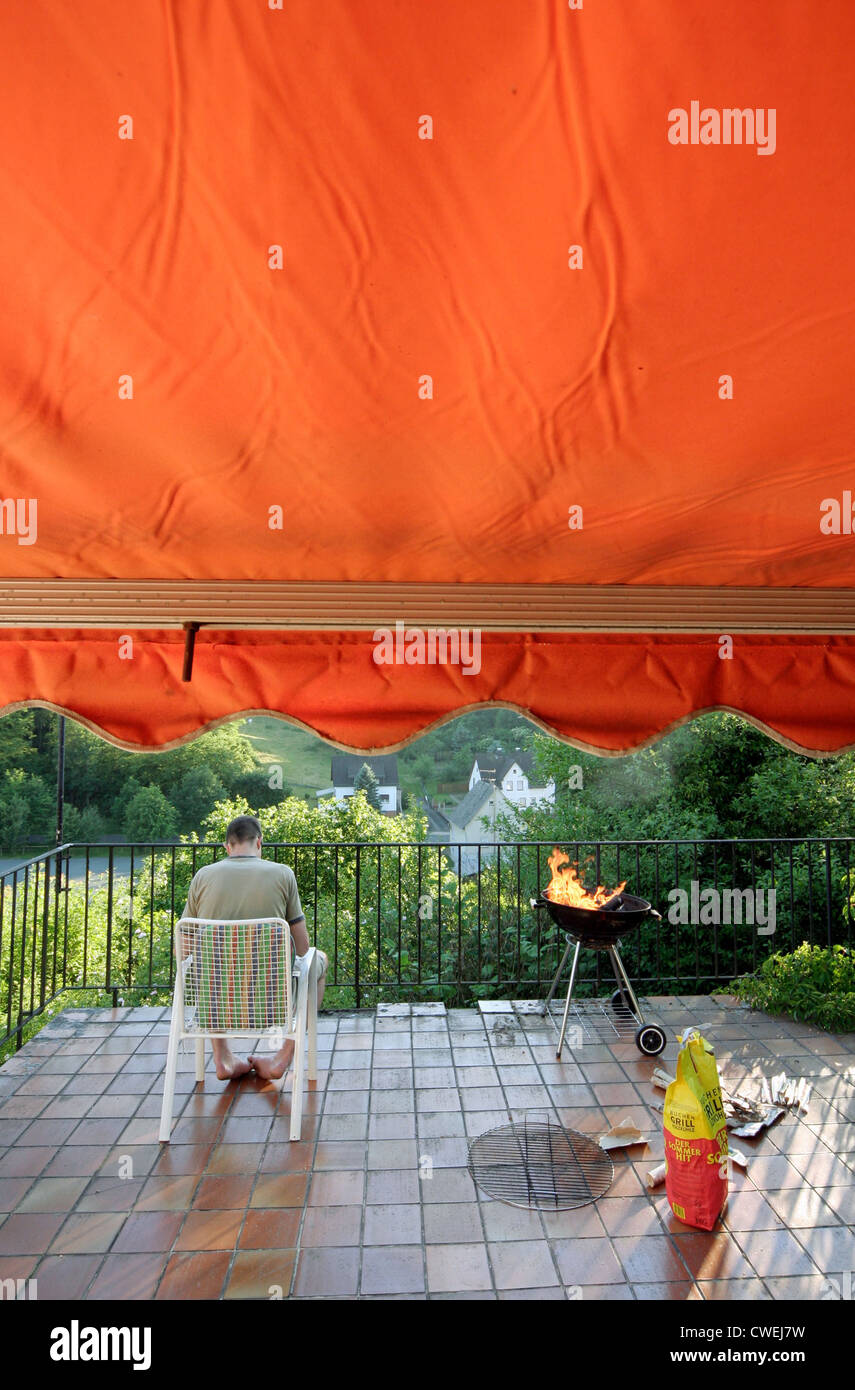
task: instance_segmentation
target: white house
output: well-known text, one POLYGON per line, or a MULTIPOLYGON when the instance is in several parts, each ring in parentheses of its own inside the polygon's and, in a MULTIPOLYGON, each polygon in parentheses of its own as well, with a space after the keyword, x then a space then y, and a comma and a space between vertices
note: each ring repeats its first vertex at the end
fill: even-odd
POLYGON ((332 786, 317 791, 318 799, 334 796, 337 801, 342 802, 354 795, 354 783, 364 764, 368 764, 377 779, 380 809, 389 815, 401 812, 401 792, 398 782, 397 755, 364 756, 356 754, 337 754, 331 758, 331 774, 332 786))
POLYGON ((490 847, 502 837, 495 828, 498 816, 513 816, 513 807, 501 791, 486 780, 479 780, 473 785, 459 804, 445 813, 449 824, 448 847, 448 858, 452 868, 462 877, 477 872, 480 865, 492 859, 496 852, 490 847), (473 847, 458 850, 457 845, 473 847))
POLYGON ((490 754, 479 753, 475 760, 469 780, 470 792, 478 782, 490 782, 502 791, 503 795, 512 806, 522 808, 530 807, 539 802, 555 803, 555 785, 552 779, 543 787, 532 787, 530 779, 534 764, 534 754, 517 749, 511 754, 502 753, 490 754))

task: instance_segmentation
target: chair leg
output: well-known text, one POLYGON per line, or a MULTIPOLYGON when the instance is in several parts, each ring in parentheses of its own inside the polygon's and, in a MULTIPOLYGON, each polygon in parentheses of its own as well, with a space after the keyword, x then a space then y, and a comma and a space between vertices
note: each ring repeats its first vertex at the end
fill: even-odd
POLYGON ((205 1042, 204 1037, 199 1036, 195 1041, 195 1078, 197 1082, 204 1082, 205 1064, 205 1042))
POLYGON ((173 1002, 164 1085, 159 1137, 161 1143, 169 1142, 171 1133, 175 1084, 176 1078, 181 1026, 181 1010, 175 997, 173 1002))
POLYGON ((309 984, 307 1029, 308 1035, 308 1080, 317 1081, 317 1035, 318 1001, 317 957, 315 957, 316 964, 312 971, 309 984))
POLYGON ((304 995, 299 1008, 295 1044, 291 1100, 291 1119, 289 1141, 301 1140, 301 1132, 306 1036, 306 1000, 304 995))

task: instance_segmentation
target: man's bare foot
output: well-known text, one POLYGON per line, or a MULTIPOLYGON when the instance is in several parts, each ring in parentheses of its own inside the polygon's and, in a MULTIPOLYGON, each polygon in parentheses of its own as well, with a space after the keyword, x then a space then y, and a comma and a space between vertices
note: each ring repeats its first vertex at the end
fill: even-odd
POLYGON ((232 1081, 249 1074, 251 1067, 249 1063, 235 1058, 228 1047, 214 1049, 214 1056, 216 1075, 220 1081, 232 1081))
POLYGON ((278 1052, 271 1057, 253 1055, 249 1056, 249 1063, 261 1078, 267 1080, 277 1080, 283 1077, 287 1071, 293 1059, 295 1045, 292 1040, 287 1040, 278 1052))

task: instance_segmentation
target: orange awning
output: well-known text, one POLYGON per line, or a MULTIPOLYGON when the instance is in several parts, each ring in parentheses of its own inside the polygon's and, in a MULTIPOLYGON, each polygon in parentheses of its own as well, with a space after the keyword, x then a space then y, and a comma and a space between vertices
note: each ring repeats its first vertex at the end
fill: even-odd
POLYGON ((536 0, 322 0, 136 1, 33 0, 1 9, 0 284, 0 703, 47 703, 133 745, 160 746, 246 709, 279 712, 349 747, 383 748, 483 700, 518 706, 563 737, 609 752, 633 747, 704 708, 734 708, 796 746, 822 752, 855 745, 852 492, 855 185, 844 173, 855 133, 851 88, 855 9, 843 0, 811 8, 796 0, 717 3, 536 0), (444 617, 482 631, 480 666, 377 664, 374 629, 444 617), (200 623, 191 682, 181 681, 185 623, 200 623), (205 584, 239 586, 223 612, 206 609, 205 584), (526 602, 490 608, 483 595, 524 585, 526 602), (654 592, 649 618, 625 601, 624 590, 654 592), (277 586, 306 585, 299 612, 277 586), (782 618, 764 606, 764 595, 793 603, 782 618), (454 601, 432 603, 435 586, 452 586, 454 601), (733 634, 733 658, 721 659, 719 636, 733 634))

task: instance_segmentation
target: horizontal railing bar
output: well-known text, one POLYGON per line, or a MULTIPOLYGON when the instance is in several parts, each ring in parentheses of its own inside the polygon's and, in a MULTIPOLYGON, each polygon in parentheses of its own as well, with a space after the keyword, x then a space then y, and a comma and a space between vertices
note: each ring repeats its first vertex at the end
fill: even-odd
MULTIPOLYGON (((559 847, 563 844, 607 847, 644 846, 774 844, 830 844, 855 843, 855 836, 784 836, 713 838, 691 838, 599 840, 587 838, 555 837, 543 840, 492 840, 465 842, 464 848, 489 847, 535 848, 559 847)), ((72 851, 99 850, 161 849, 192 850, 224 848, 222 841, 108 841, 71 842, 21 863, 20 868, 72 851)), ((358 845, 362 848, 415 848, 428 846, 443 848, 445 844, 421 840, 335 841, 264 840, 263 849, 288 848, 352 848, 358 845)), ((10 867, 3 873, 10 874, 16 870, 10 867)), ((457 841, 447 846, 453 848, 457 841)))

